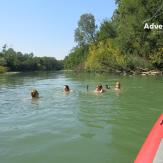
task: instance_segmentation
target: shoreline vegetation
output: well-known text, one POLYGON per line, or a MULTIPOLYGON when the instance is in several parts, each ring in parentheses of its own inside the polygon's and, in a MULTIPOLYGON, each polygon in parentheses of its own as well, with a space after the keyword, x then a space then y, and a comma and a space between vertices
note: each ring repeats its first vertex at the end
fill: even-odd
POLYGON ((116 9, 113 13, 111 19, 104 19, 98 27, 95 22, 95 17, 90 13, 86 13, 81 16, 78 22, 77 27, 74 32, 74 39, 77 44, 63 60, 59 61, 52 57, 35 57, 32 53, 28 54, 24 54, 15 51, 11 48, 7 48, 7 45, 4 45, 2 50, 0 53, 0 73, 20 71, 22 72, 31 71, 39 71, 72 70, 78 73, 83 72, 110 73, 117 73, 125 75, 135 75, 139 74, 144 75, 163 75, 163 31, 159 29, 144 29, 144 24, 163 24, 163 4, 162 0, 151 0, 147 1, 139 0, 115 0, 117 5, 116 9))
POLYGON ((15 50, 11 48, 7 48, 7 45, 4 45, 2 50, 0 53, 0 74, 5 73, 17 73, 21 72, 38 71, 47 71, 62 70, 63 68, 63 62, 61 59, 60 61, 55 59, 54 57, 37 57, 32 53, 27 54, 27 53, 24 54, 20 52, 16 52, 15 50))
POLYGON ((98 27, 95 22, 95 17, 90 13, 86 13, 81 16, 78 22, 77 27, 74 33, 74 39, 77 44, 65 58, 64 61, 64 68, 73 70, 77 72, 85 71, 88 72, 113 72, 123 74, 129 74, 137 75, 135 74, 148 75, 159 75, 163 74, 163 34, 162 30, 158 29, 144 29, 144 26, 146 23, 151 24, 163 24, 163 19, 162 15, 163 11, 163 2, 160 0, 151 0, 147 1, 133 0, 116 0, 117 8, 114 12, 111 19, 104 19, 98 27))
POLYGON ((150 76, 155 76, 159 75, 157 76, 163 75, 163 71, 162 71, 155 69, 150 69, 152 70, 146 69, 141 69, 133 71, 121 71, 117 70, 103 71, 99 72, 93 71, 82 71, 70 70, 66 69, 68 70, 64 70, 62 71, 68 72, 83 73, 101 73, 99 74, 104 73, 108 73, 119 74, 124 76, 129 75, 135 75, 150 76))

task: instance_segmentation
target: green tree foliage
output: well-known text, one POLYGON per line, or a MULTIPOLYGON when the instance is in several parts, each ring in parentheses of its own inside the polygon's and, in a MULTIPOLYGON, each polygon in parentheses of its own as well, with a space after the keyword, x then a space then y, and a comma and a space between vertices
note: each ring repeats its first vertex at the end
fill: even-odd
POLYGON ((137 55, 142 57, 149 58, 149 55, 152 53, 156 50, 157 52, 157 50, 160 45, 160 39, 163 35, 159 30, 144 30, 144 27, 145 23, 151 24, 153 23, 157 24, 161 24, 163 23, 162 18, 163 8, 163 4, 162 0, 120 0, 118 3, 118 7, 116 11, 116 15, 114 20, 113 18, 113 22, 117 22, 118 25, 117 28, 118 37, 116 38, 118 47, 126 54, 131 55, 137 55))
POLYGON ((154 54, 150 56, 151 60, 151 62, 156 66, 154 67, 162 68, 163 66, 163 48, 160 48, 157 50, 158 51, 154 53, 154 54))
POLYGON ((0 66, 1 70, 6 71, 6 70, 13 71, 42 71, 55 70, 59 70, 63 68, 63 64, 61 61, 57 61, 55 58, 51 57, 34 57, 33 53, 26 54, 22 54, 24 53, 14 51, 14 49, 10 48, 8 50, 6 44, 3 48, 2 52, 0 54, 0 66))
POLYGON ((88 13, 86 14, 81 15, 80 19, 78 23, 78 26, 75 31, 75 41, 79 44, 77 45, 82 46, 90 43, 95 42, 95 36, 96 30, 95 19, 93 15, 89 13, 88 15, 88 13))
POLYGON ((116 29, 114 25, 111 21, 104 20, 101 25, 99 30, 96 35, 97 41, 100 41, 105 40, 109 38, 115 38, 116 36, 116 29))
MULTIPOLYGON (((163 70, 163 31, 160 29, 144 29, 145 24, 148 23, 148 25, 153 24, 163 25, 163 0, 116 0, 117 8, 114 12, 111 20, 104 20, 96 32, 95 23, 87 23, 90 22, 95 22, 94 17, 90 14, 92 18, 88 18, 88 14, 82 15, 78 24, 78 27, 75 32, 75 41, 78 42, 79 47, 76 47, 74 51, 69 54, 65 59, 67 65, 69 65, 68 68, 75 69, 81 64, 82 64, 83 69, 91 71, 107 71, 111 70, 130 71, 134 71, 144 69, 158 69, 163 70), (87 45, 87 49, 84 54, 80 49, 84 49, 86 43, 87 45)), ((67 68, 67 66, 64 67, 67 68)))
POLYGON ((0 73, 5 73, 7 70, 7 68, 3 66, 0 66, 0 73))
POLYGON ((82 70, 84 67, 84 63, 86 59, 88 52, 88 46, 83 46, 85 47, 76 48, 72 49, 71 54, 70 52, 69 56, 66 56, 64 60, 64 68, 67 69, 73 70, 74 69, 78 71, 78 70, 82 70))
POLYGON ((100 41, 96 44, 90 46, 89 49, 88 56, 85 63, 85 69, 89 71, 93 71, 98 72, 102 71, 103 72, 113 71, 116 69, 122 70, 125 66, 126 65, 125 58, 121 52, 113 46, 112 40, 108 39, 109 40, 101 41, 100 41))

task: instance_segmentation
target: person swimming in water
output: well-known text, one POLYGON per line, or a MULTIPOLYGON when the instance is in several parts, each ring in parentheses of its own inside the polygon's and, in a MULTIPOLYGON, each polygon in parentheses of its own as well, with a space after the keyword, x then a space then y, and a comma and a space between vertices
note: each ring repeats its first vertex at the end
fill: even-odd
POLYGON ((105 85, 106 89, 110 89, 110 85, 109 87, 107 84, 105 85))
POLYGON ((33 90, 32 90, 31 94, 32 98, 39 98, 39 94, 37 90, 35 89, 33 90))
POLYGON ((103 86, 100 84, 96 86, 95 92, 98 93, 103 93, 104 91, 103 86))
POLYGON ((120 82, 116 82, 114 90, 120 90, 121 88, 120 82))
POLYGON ((70 92, 70 89, 68 85, 64 85, 64 92, 67 92, 65 93, 70 92))

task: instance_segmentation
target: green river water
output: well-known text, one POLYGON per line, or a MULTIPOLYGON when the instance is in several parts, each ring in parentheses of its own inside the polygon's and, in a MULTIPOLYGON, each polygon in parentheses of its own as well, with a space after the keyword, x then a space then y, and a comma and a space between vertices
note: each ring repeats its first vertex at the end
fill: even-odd
POLYGON ((109 74, 77 74, 62 72, 36 72, 34 73, 25 73, 0 75, 0 163, 132 163, 134 160, 143 142, 149 131, 158 117, 163 111, 163 76, 120 76, 109 74), (122 89, 119 93, 111 90, 97 96, 93 91, 97 83, 107 84, 113 87, 117 80, 121 82, 122 89), (39 92, 41 97, 37 100, 32 100, 30 96, 30 91, 35 87, 39 92), (67 84, 74 90, 69 94, 63 93, 63 84, 67 84), (89 85, 88 93, 85 85, 89 85))

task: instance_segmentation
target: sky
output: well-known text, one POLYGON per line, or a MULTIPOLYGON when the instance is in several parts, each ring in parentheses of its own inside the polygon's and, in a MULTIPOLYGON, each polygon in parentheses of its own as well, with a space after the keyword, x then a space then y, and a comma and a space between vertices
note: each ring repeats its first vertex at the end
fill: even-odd
POLYGON ((85 13, 92 13, 95 17, 97 26, 105 19, 110 19, 116 7, 114 0, 0 0, 0 48, 5 44, 7 44, 9 48, 13 48, 14 50, 23 52, 24 53, 29 53, 33 52, 35 56, 49 56, 54 57, 57 59, 64 59, 64 58, 76 44, 74 41, 74 31, 77 27, 77 24, 79 20, 81 15, 85 13))

